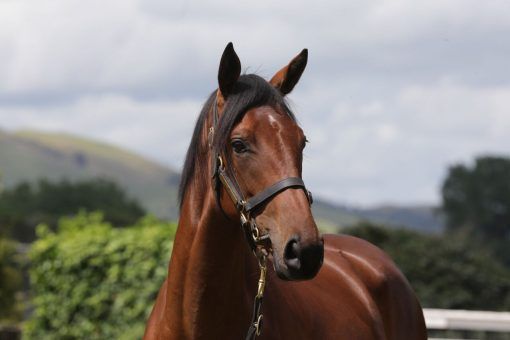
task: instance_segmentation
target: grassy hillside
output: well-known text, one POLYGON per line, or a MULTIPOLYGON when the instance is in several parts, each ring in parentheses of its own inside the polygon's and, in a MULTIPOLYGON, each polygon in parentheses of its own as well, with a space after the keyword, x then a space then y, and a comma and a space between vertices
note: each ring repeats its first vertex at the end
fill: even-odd
POLYGON ((35 181, 40 178, 46 178, 50 180, 58 180, 62 178, 73 180, 96 177, 102 177, 114 180, 126 189, 131 196, 137 198, 150 211, 161 217, 170 217, 175 218, 177 214, 176 189, 179 177, 177 173, 167 168, 133 153, 105 144, 65 134, 48 133, 29 131, 23 131, 15 133, 0 132, 0 171, 2 178, 2 185, 8 187, 22 181, 35 181))
POLYGON ((358 214, 368 221, 379 221, 379 223, 387 225, 402 226, 421 231, 438 233, 442 231, 444 223, 443 218, 438 213, 436 208, 431 206, 424 206, 417 205, 404 207, 398 206, 383 206, 367 209, 357 210, 358 214))
POLYGON ((429 233, 437 233, 442 231, 444 223, 443 219, 437 213, 435 207, 423 205, 409 206, 404 207, 400 206, 383 206, 371 208, 355 208, 342 205, 337 205, 327 202, 316 200, 314 203, 313 210, 316 221, 322 230, 329 232, 336 232, 343 227, 349 226, 364 221, 396 227, 401 227, 429 233))
MULTIPOLYGON (((41 178, 56 180, 63 178, 74 180, 101 176, 114 180, 127 190, 130 195, 136 198, 150 211, 160 217, 176 219, 178 214, 176 201, 179 176, 177 172, 126 150, 106 144, 66 134, 25 131, 10 133, 0 131, 0 173, 2 177, 0 183, 6 186, 11 186, 22 181, 35 181, 41 178)), ((413 207, 383 207, 371 209, 356 209, 316 200, 313 206, 314 215, 318 224, 324 231, 337 232, 340 226, 348 226, 363 220, 379 223, 401 226, 429 232, 440 231, 443 222, 434 214, 432 207, 421 206, 413 207)))

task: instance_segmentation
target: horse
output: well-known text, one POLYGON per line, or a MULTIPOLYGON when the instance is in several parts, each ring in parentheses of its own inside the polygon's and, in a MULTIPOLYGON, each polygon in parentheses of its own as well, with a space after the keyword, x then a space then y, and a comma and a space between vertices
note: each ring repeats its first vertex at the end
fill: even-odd
POLYGON ((160 290, 146 326, 144 339, 287 339, 358 339, 419 340, 427 338, 422 309, 409 283, 393 262, 382 250, 363 240, 345 235, 320 235, 310 209, 312 197, 301 179, 303 151, 307 140, 285 99, 300 79, 308 60, 308 53, 305 49, 274 75, 269 82, 254 74, 241 74, 241 62, 230 42, 221 56, 218 74, 218 89, 211 93, 198 118, 184 164, 179 191, 180 215, 167 277, 160 290))

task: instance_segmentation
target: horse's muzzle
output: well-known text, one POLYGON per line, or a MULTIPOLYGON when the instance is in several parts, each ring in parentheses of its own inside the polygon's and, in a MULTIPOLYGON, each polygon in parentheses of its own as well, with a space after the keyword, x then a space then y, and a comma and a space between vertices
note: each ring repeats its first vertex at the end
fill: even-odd
POLYGON ((283 256, 283 260, 284 266, 279 265, 276 271, 279 277, 285 280, 304 280, 314 278, 323 264, 324 250, 322 237, 318 242, 310 243, 304 243, 300 241, 299 237, 293 236, 287 243, 284 249, 283 256))

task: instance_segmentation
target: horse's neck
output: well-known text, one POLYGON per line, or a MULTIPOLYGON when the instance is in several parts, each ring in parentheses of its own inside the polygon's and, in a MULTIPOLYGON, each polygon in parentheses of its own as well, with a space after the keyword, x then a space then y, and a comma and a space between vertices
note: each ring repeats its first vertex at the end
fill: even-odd
POLYGON ((182 209, 169 270, 167 302, 170 327, 180 335, 189 338, 229 338, 223 332, 235 333, 235 327, 247 328, 249 319, 251 295, 248 286, 253 286, 247 279, 256 280, 256 268, 239 226, 223 217, 212 199, 193 199, 188 197, 182 209))

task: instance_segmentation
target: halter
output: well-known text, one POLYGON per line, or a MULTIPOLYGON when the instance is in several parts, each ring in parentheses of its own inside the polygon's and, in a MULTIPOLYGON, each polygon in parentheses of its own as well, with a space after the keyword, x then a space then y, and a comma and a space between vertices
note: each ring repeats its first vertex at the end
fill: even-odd
MULTIPOLYGON (((269 237, 269 233, 261 234, 252 213, 254 210, 270 200, 275 196, 289 188, 299 188, 303 189, 310 205, 314 202, 311 192, 307 190, 305 185, 302 179, 298 177, 291 177, 285 178, 264 189, 260 192, 249 198, 245 198, 235 177, 230 177, 227 172, 225 164, 220 153, 211 152, 211 156, 213 188, 218 198, 220 194, 221 185, 224 186, 227 192, 240 216, 240 224, 244 232, 249 245, 251 249, 258 261, 260 272, 257 294, 254 301, 254 305, 251 323, 246 336, 246 340, 251 340, 260 335, 262 330, 262 303, 266 279, 267 268, 266 264, 267 252, 263 244, 269 237)), ((213 146, 214 134, 217 129, 219 121, 218 106, 216 97, 213 109, 213 124, 209 130, 208 141, 211 151, 213 151, 213 146)))

